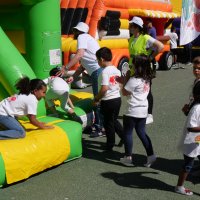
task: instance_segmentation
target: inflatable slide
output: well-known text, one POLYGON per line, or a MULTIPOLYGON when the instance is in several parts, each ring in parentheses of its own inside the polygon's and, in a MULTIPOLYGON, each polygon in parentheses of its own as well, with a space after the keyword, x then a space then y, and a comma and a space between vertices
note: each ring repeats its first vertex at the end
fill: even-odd
MULTIPOLYGON (((60 10, 60 2, 56 0, 0 0, 0 41, 1 45, 0 50, 0 101, 16 92, 14 86, 17 80, 26 74, 31 79, 37 77, 42 79, 47 77, 51 68, 62 64, 61 43, 60 10)), ((63 119, 47 116, 44 101, 40 101, 38 108, 38 116, 39 120, 54 125, 55 128, 50 130, 39 130, 24 119, 20 121, 26 129, 26 137, 22 139, 4 140, 0 140, 0 186, 2 186, 26 179, 32 175, 67 161, 79 158, 82 154, 82 145, 81 141, 82 133, 82 127, 79 123, 68 120, 67 116, 63 116, 63 119)), ((86 122, 87 112, 92 111, 90 106, 92 95, 88 93, 80 93, 73 91, 71 95, 76 107, 75 110, 78 115, 83 115, 86 122)))

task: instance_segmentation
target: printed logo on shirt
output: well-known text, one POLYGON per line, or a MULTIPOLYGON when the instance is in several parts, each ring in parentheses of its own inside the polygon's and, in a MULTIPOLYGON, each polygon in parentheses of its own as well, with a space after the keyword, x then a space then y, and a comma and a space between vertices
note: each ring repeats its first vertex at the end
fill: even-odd
POLYGON ((9 102, 14 101, 16 100, 16 96, 10 96, 12 97, 8 97, 8 101, 11 101, 9 102))
POLYGON ((112 85, 116 85, 117 83, 116 78, 119 76, 111 76, 109 80, 109 83, 112 85))
POLYGON ((143 92, 145 92, 149 91, 149 84, 147 83, 144 84, 143 92))

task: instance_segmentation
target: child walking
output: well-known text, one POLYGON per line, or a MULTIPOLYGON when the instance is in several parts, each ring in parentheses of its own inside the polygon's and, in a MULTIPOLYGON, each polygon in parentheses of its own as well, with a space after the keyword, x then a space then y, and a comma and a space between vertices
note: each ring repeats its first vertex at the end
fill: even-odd
MULTIPOLYGON (((195 57, 193 61, 193 74, 195 78, 193 86, 194 87, 199 80, 200 82, 200 56, 196 57, 195 57)), ((193 100, 193 95, 191 92, 190 96, 189 103, 184 105, 182 109, 183 113, 187 116, 190 109, 190 105, 192 104, 193 100)))
POLYGON ((29 119, 31 124, 41 129, 52 129, 53 127, 46 124, 42 122, 39 122, 36 118, 38 101, 45 97, 46 92, 47 88, 45 83, 42 80, 38 79, 34 79, 30 80, 28 77, 24 77, 17 82, 15 86, 19 91, 19 93, 5 99, 0 102, 0 125, 2 125, 4 129, 0 131, 0 140, 9 139, 24 138, 25 136, 25 131, 21 124, 18 122, 17 117, 23 116, 27 116, 29 119))
POLYGON ((121 76, 121 72, 114 66, 113 66, 111 62, 112 58, 112 54, 110 49, 105 47, 99 49, 96 53, 96 55, 98 63, 103 69, 102 73, 99 77, 99 83, 101 83, 101 85, 100 89, 98 93, 95 97, 94 100, 94 104, 98 105, 100 101, 100 110, 103 116, 103 121, 107 139, 106 148, 107 151, 112 151, 113 148, 115 144, 115 132, 117 133, 119 137, 123 140, 123 130, 122 126, 118 120, 117 120, 121 105, 121 100, 119 83, 115 80, 121 76))
POLYGON ((58 67, 52 68, 49 74, 51 76, 43 80, 49 87, 49 88, 47 91, 45 99, 46 101, 47 106, 51 111, 52 113, 57 114, 57 112, 55 107, 54 100, 59 100, 61 104, 61 108, 68 113, 69 117, 74 121, 78 122, 81 124, 83 123, 80 117, 76 115, 73 108, 74 108, 73 104, 70 99, 69 96, 69 91, 70 89, 68 84, 65 80, 58 76, 55 76, 62 70, 58 67))
POLYGON ((191 195, 194 193, 184 187, 184 182, 186 179, 193 166, 195 158, 198 157, 200 161, 200 82, 198 81, 195 85, 193 89, 193 101, 189 109, 190 109, 188 114, 183 133, 182 142, 182 148, 184 159, 184 164, 178 178, 177 186, 175 188, 175 192, 185 195, 191 195))
POLYGON ((123 118, 124 135, 125 155, 124 157, 120 159, 121 163, 127 166, 133 166, 132 159, 132 154, 133 142, 132 133, 134 128, 146 151, 147 155, 147 162, 143 166, 149 167, 156 161, 156 157, 154 153, 151 141, 145 130, 146 120, 148 113, 148 102, 147 98, 150 88, 150 82, 153 77, 153 73, 151 67, 150 61, 149 61, 147 56, 143 55, 139 55, 134 57, 133 62, 134 68, 135 66, 135 71, 134 76, 130 77, 130 78, 122 90, 122 94, 127 97, 127 108, 123 118))

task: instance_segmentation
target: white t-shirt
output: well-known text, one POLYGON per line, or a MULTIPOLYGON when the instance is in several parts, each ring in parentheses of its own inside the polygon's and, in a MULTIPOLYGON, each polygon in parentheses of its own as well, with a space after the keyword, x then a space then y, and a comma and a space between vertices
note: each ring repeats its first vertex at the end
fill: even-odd
POLYGON ((107 100, 116 98, 120 97, 120 89, 119 84, 116 80, 116 78, 121 76, 121 72, 114 66, 108 66, 104 68, 98 79, 99 79, 98 82, 99 83, 102 85, 100 86, 104 85, 108 86, 108 91, 107 89, 105 96, 101 99, 103 100, 107 100))
POLYGON ((42 80, 47 84, 48 88, 48 89, 46 93, 45 99, 49 107, 55 106, 54 105, 54 100, 60 100, 62 105, 63 103, 68 111, 70 108, 67 103, 69 96, 69 91, 70 89, 68 83, 60 77, 52 76, 42 80))
POLYGON ((62 91, 67 92, 69 92, 70 89, 68 83, 66 81, 59 77, 55 76, 50 76, 52 77, 49 77, 43 80, 48 86, 50 90, 51 89, 53 91, 55 92, 53 93, 60 93, 61 91, 64 92, 62 91))
POLYGON ((80 61, 81 61, 82 66, 85 68, 89 75, 90 75, 95 71, 101 67, 98 64, 96 57, 96 51, 99 50, 100 47, 98 43, 91 35, 87 34, 82 34, 78 36, 77 41, 77 49, 84 49, 85 51, 83 56, 80 61))
POLYGON ((34 115, 38 114, 37 113, 37 109, 38 101, 35 95, 31 94, 27 95, 23 94, 16 94, 12 96, 5 99, 0 102, 0 115, 16 117, 19 116, 25 116, 29 114, 34 115))
POLYGON ((148 102, 147 98, 150 88, 150 83, 141 78, 130 77, 130 78, 126 84, 125 87, 125 89, 131 93, 131 95, 128 95, 127 98, 127 108, 125 114, 125 115, 134 117, 139 118, 146 118, 148 113, 148 102))
POLYGON ((170 48, 173 49, 177 48, 177 44, 178 36, 175 32, 171 32, 166 34, 170 37, 170 48))
POLYGON ((194 138, 199 135, 200 135, 200 132, 190 132, 186 129, 189 128, 200 127, 200 104, 197 104, 193 106, 190 111, 187 118, 184 129, 183 134, 182 142, 184 143, 183 146, 183 153, 188 156, 191 157, 197 157, 199 154, 200 156, 200 144, 194 142, 194 138))

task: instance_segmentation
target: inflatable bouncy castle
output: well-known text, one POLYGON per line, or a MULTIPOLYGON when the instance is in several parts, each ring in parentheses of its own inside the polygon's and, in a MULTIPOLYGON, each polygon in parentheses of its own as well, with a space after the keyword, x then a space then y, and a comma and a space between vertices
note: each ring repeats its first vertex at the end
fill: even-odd
MULTIPOLYGON (((61 41, 60 12, 60 2, 57 0, 0 0, 0 41, 1 45, 0 50, 0 100, 1 100, 15 93, 14 85, 18 79, 25 75, 32 79, 36 77, 43 79, 49 76, 49 70, 58 65, 62 66, 61 41)), ((22 139, 0 140, 0 186, 11 184, 29 177, 32 175, 70 160, 81 157, 82 153, 82 145, 81 141, 82 135, 82 127, 79 123, 68 120, 67 116, 60 118, 51 117, 46 115, 46 111, 44 101, 40 101, 38 108, 38 120, 54 125, 55 128, 50 130, 38 130, 25 119, 21 119, 22 124, 26 130, 26 137, 22 139)), ((73 91, 71 95, 76 107, 75 110, 78 115, 83 115, 86 121, 86 113, 92 110, 90 106, 92 95, 88 93, 80 93, 73 91)))
MULTIPOLYGON (((90 28, 89 33, 98 40, 101 47, 105 46, 111 48, 113 55, 113 64, 121 70, 124 64, 128 63, 129 55, 128 49, 129 29, 128 31, 129 21, 133 16, 138 16, 142 17, 145 23, 147 18, 151 18, 158 35, 163 35, 166 23, 180 15, 172 12, 172 6, 170 0, 112 0, 61 0, 61 10, 62 42, 63 60, 64 64, 68 63, 71 57, 76 51, 76 42, 72 36, 72 29, 79 21, 86 22, 90 28)), ((156 59, 160 65, 160 68, 167 65, 168 61, 171 57, 169 44, 165 44, 165 48, 163 52, 158 55, 156 59)), ((77 66, 74 66, 74 70, 75 70, 77 66)), ((172 66, 168 66, 169 69, 172 66)))

